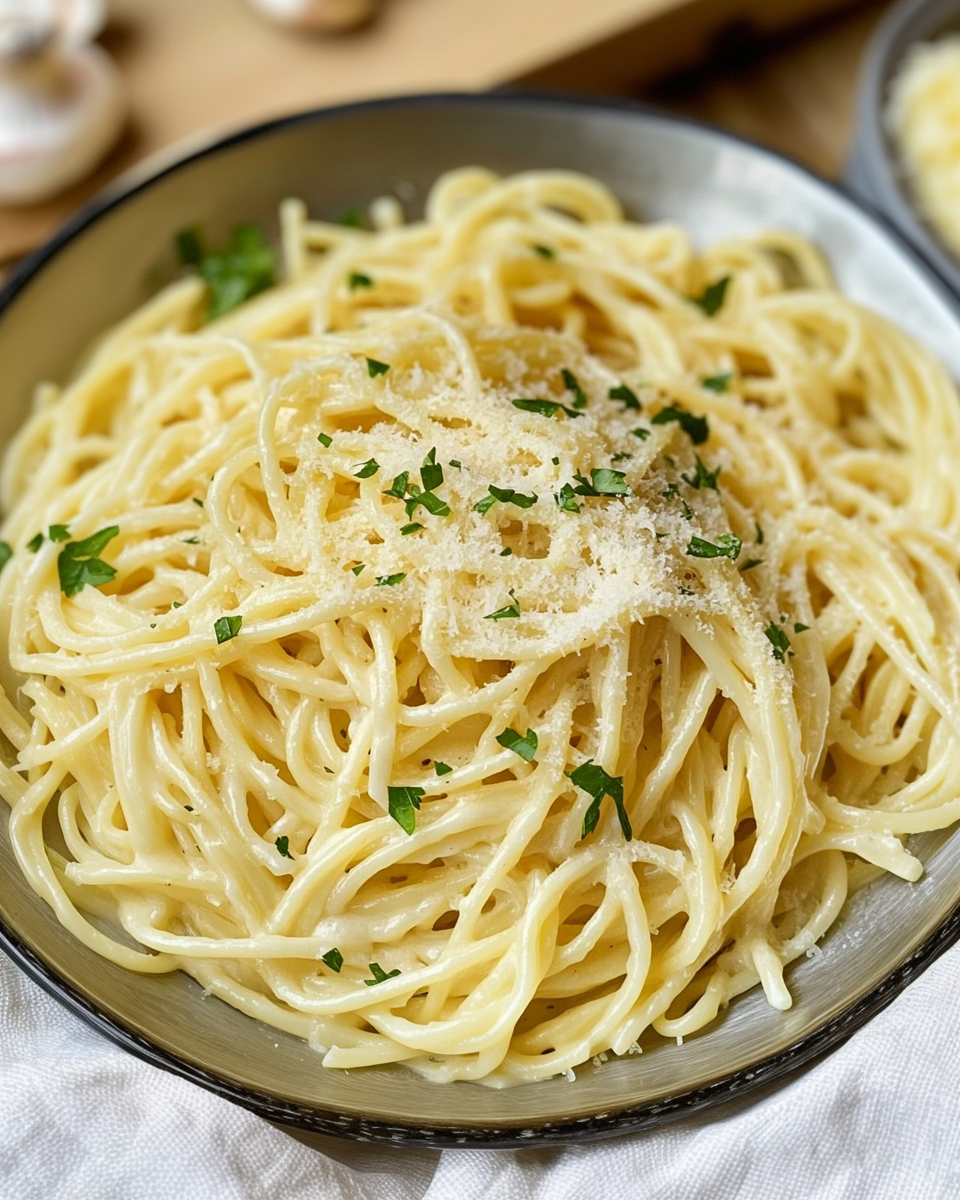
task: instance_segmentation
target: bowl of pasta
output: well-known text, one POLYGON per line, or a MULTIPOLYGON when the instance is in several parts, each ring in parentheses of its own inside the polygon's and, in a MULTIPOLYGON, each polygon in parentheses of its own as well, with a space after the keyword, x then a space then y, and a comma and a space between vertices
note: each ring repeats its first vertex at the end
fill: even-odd
POLYGON ((885 17, 869 46, 861 74, 857 110, 857 128, 846 176, 851 186, 899 227, 954 291, 960 296, 960 117, 960 4, 955 0, 904 0, 885 17))
POLYGON ((691 1111, 775 1080, 857 1029, 957 937, 960 794, 960 512, 957 306, 910 249, 850 199, 792 163, 725 134, 634 106, 495 94, 414 97, 312 113, 246 131, 123 184, 82 213, 7 283, 0 304, 2 474, 0 936, 5 951, 64 1003, 132 1052, 281 1123, 354 1137, 434 1145, 506 1146, 612 1135, 691 1111))

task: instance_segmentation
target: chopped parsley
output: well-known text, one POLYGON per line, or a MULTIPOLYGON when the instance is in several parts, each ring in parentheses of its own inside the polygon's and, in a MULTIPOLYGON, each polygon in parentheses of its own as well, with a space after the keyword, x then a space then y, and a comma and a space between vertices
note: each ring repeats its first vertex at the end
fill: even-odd
POLYGON ((405 572, 384 576, 376 577, 376 586, 386 586, 391 587, 396 585, 403 581, 406 576, 405 572))
POLYGON ((171 607, 173 609, 178 609, 183 606, 183 602, 173 601, 171 607))
POLYGON ((676 421, 695 444, 701 444, 709 438, 709 428, 707 418, 703 416, 696 416, 674 406, 669 406, 660 410, 652 419, 652 425, 662 425, 676 421))
POLYGON ((641 404, 635 392, 624 384, 622 383, 615 387, 611 387, 608 392, 608 399, 622 402, 623 406, 623 411, 632 410, 641 411, 641 404))
POLYGON ((362 288, 371 288, 375 285, 372 278, 363 272, 353 271, 348 276, 348 288, 352 291, 362 288))
POLYGON ((585 814, 582 825, 581 840, 595 829, 598 822, 601 802, 605 796, 610 796, 614 801, 623 835, 626 841, 631 841, 633 836, 632 829, 624 804, 623 789, 623 778, 611 776, 591 759, 566 774, 575 786, 587 792, 593 799, 585 814))
POLYGON ((650 435, 650 430, 642 427, 639 427, 632 430, 631 432, 634 436, 643 441, 647 440, 650 435))
POLYGON ((458 470, 462 470, 462 463, 458 460, 450 460, 449 465, 454 468, 458 470))
POLYGON ((779 625, 772 621, 763 632, 771 644, 774 656, 778 661, 785 662, 785 656, 789 652, 790 642, 786 633, 779 625))
POLYGON ((510 503, 522 509, 528 509, 534 505, 539 497, 535 494, 526 495, 509 488, 500 488, 489 484, 488 495, 474 506, 474 511, 485 513, 497 502, 510 503))
POLYGON ((414 833, 416 824, 416 813, 420 808, 420 802, 425 790, 419 786, 403 787, 388 786, 388 804, 389 814, 409 836, 414 833))
POLYGON ((195 545, 200 545, 200 538, 196 536, 189 537, 191 538, 182 539, 184 544, 195 545))
POLYGON ((333 440, 331 436, 322 432, 317 435, 317 441, 321 443, 325 448, 329 448, 333 440))
POLYGON ((289 852, 289 838, 286 834, 276 838, 275 844, 276 848, 280 855, 289 859, 293 860, 294 856, 289 852))
POLYGON ((5 541, 0 541, 0 572, 4 567, 13 555, 13 550, 9 543, 5 541))
POLYGON ((202 499, 196 497, 192 497, 192 502, 200 508, 204 508, 204 503, 202 499))
POLYGON ((344 961, 341 952, 335 947, 321 955, 321 961, 336 973, 340 973, 344 961))
POLYGON ((511 547, 506 547, 499 552, 499 556, 503 557, 507 557, 513 555, 513 551, 511 547))
POLYGON ((399 976, 401 972, 399 968, 386 972, 375 962, 367 964, 374 978, 362 981, 368 986, 373 986, 384 982, 392 978, 399 976))
POLYGON ((707 317, 713 317, 723 306, 726 296, 727 290, 732 278, 729 274, 705 287, 702 293, 697 297, 690 297, 691 302, 701 309, 707 317))
POLYGON ((723 393, 727 391, 730 383, 734 377, 732 372, 725 373, 703 378, 701 381, 703 387, 716 393, 723 393))
POLYGON ((570 483, 565 483, 559 492, 554 495, 555 502, 562 511, 566 511, 578 513, 581 511, 581 504, 577 501, 575 491, 570 483))
POLYGON ((452 772, 453 768, 447 764, 436 760, 434 766, 436 774, 439 778, 452 772))
POLYGON ((560 403, 539 398, 519 398, 512 401, 513 406, 522 411, 534 413, 547 417, 555 416, 562 411, 568 416, 573 418, 583 416, 581 412, 560 403))
POLYGON ((741 573, 743 573, 763 564, 764 560, 756 558, 749 558, 739 569, 741 573))
POLYGON ((612 456, 611 461, 616 462, 631 460, 634 457, 632 453, 626 452, 618 452, 612 456))
POLYGON ((67 541, 70 537, 70 530, 66 525, 60 524, 53 524, 49 526, 48 535, 51 541, 58 543, 67 541))
POLYGON ((358 576, 365 568, 366 564, 361 563, 351 568, 352 573, 358 576))
POLYGON ((713 471, 708 471, 697 454, 695 460, 696 469, 692 477, 682 473, 681 478, 690 486, 695 489, 707 488, 718 491, 717 480, 722 467, 718 467, 713 471))
POLYGON ((758 544, 763 544, 765 539, 764 531, 758 522, 755 521, 755 539, 758 544))
POLYGON ((507 728, 504 732, 497 736, 496 741, 503 747, 514 752, 528 763, 532 761, 538 748, 538 735, 534 730, 530 729, 522 736, 511 728, 507 728))
POLYGON ((680 493, 678 483, 672 480, 661 494, 665 498, 675 498, 680 502, 683 515, 686 520, 691 520, 693 517, 693 511, 680 493))
POLYGON ((41 532, 37 532, 27 543, 25 547, 33 553, 37 553, 42 545, 43 544, 44 536, 41 532))
POLYGON ((799 633, 807 631, 810 629, 810 626, 802 623, 795 623, 793 628, 795 633, 799 633))
POLYGON ((733 534, 726 534, 721 536, 716 544, 705 540, 696 536, 692 536, 686 550, 687 554, 693 557, 708 559, 726 557, 735 561, 739 555, 742 547, 741 539, 733 534))
POLYGON ((242 614, 228 616, 222 616, 215 621, 214 628, 218 644, 222 644, 238 636, 242 625, 242 614))
POLYGON ((403 500, 405 498, 409 481, 409 471, 404 471, 394 479, 392 483, 388 489, 384 489, 383 494, 403 500))
POLYGON ((530 249, 540 257, 548 260, 552 260, 556 258, 556 251, 551 247, 541 244, 533 244, 530 249))
POLYGON ((356 206, 352 206, 342 212, 336 219, 336 223, 342 226, 350 228, 363 229, 364 225, 362 210, 356 206))
POLYGON ((432 492, 444 482, 444 475, 442 466, 436 463, 436 449, 432 447, 423 460, 421 468, 421 480, 424 491, 432 492))
POLYGON ((195 267, 207 285, 209 291, 206 318, 212 320, 230 312, 252 296, 272 286, 275 281, 276 256, 273 250, 267 245, 262 231, 253 224, 238 224, 231 229, 228 248, 224 251, 210 253, 205 249, 199 229, 195 227, 183 230, 176 237, 181 259, 185 265, 195 267))
POLYGON ((379 465, 374 458, 371 458, 359 466, 358 470, 354 472, 354 478, 363 479, 374 476, 380 469, 379 465))
POLYGON ((520 605, 516 598, 514 590, 510 589, 507 594, 512 598, 512 603, 490 614, 485 615, 484 619, 489 619, 497 621, 508 619, 518 619, 521 615, 520 605))
POLYGON ((98 587, 110 582, 116 577, 116 569, 99 558, 99 554, 119 533, 119 526, 113 525, 104 528, 78 542, 67 542, 58 557, 58 571, 62 591, 69 598, 77 594, 87 585, 98 587))
POLYGON ((405 509, 408 517, 412 517, 419 506, 425 507, 430 514, 443 517, 450 515, 450 509, 447 503, 431 491, 422 490, 418 485, 412 483, 409 487, 409 497, 405 502, 405 509))
POLYGON ((587 398, 575 374, 566 368, 561 368, 561 375, 564 385, 574 396, 573 407, 578 410, 585 408, 587 405, 587 398))
POLYGON ((403 525, 400 530, 401 536, 408 536, 423 529, 424 527, 421 523, 413 522, 403 525))
POLYGON ((372 378, 385 374, 390 370, 390 364, 385 363, 367 356, 366 360, 368 375, 372 378))
POLYGON ((604 496, 616 496, 629 497, 633 495, 626 481, 624 472, 609 468, 593 468, 590 472, 591 478, 589 482, 579 473, 575 473, 575 478, 578 482, 578 486, 572 490, 575 494, 589 497, 604 496))

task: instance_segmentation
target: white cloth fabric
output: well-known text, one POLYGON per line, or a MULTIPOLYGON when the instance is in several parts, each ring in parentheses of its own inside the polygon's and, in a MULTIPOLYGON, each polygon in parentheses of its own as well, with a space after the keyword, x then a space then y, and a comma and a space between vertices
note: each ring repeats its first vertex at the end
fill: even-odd
POLYGON ((377 1147, 318 1138, 311 1145, 166 1072, 150 1067, 110 1044, 57 1004, 0 954, 0 1200, 479 1200, 689 1200, 956 1200, 960 1195, 960 946, 941 958, 894 1003, 822 1063, 762 1095, 657 1129, 590 1145, 505 1151, 461 1150, 440 1152, 377 1147))

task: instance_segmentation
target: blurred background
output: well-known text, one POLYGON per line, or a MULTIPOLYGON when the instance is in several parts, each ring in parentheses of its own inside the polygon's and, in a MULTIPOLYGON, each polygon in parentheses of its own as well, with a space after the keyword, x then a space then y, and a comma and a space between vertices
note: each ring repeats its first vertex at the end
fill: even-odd
POLYGON ((850 0, 133 0, 131 0, 0 0, 0 266, 7 266, 46 238, 64 218, 116 175, 152 155, 183 152, 189 142, 292 111, 401 92, 528 85, 635 98, 712 122, 776 148, 829 176, 840 176, 853 132, 856 83, 863 49, 890 4, 850 0), (24 162, 41 146, 48 157, 25 182, 24 162))

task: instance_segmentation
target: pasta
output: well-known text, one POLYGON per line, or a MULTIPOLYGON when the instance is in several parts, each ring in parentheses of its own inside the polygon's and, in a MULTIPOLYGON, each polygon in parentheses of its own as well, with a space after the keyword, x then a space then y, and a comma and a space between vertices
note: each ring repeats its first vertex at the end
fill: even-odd
POLYGON ((854 888, 882 869, 914 882, 923 870, 903 839, 960 818, 960 407, 945 370, 907 336, 838 295, 815 248, 785 231, 696 250, 679 226, 631 224, 600 182, 558 171, 499 178, 474 168, 438 180, 422 221, 405 225, 394 202, 377 202, 374 231, 310 220, 298 200, 282 206, 285 281, 208 323, 204 281, 181 277, 101 341, 64 389, 47 385, 6 459, 2 483, 10 557, 0 576, 1 726, 12 751, 0 777, 18 863, 34 889, 89 949, 136 972, 185 971, 231 1006, 311 1042, 331 1069, 402 1063, 436 1082, 465 1078, 503 1086, 565 1074, 598 1054, 637 1052, 641 1038, 683 1038, 709 1026, 733 998, 758 984, 777 1009, 792 1003, 783 968, 817 946, 854 888))
POLYGON ((888 122, 898 145, 905 169, 921 210, 953 254, 960 256, 960 36, 951 35, 932 43, 922 43, 912 47, 893 82, 888 113, 888 122))

